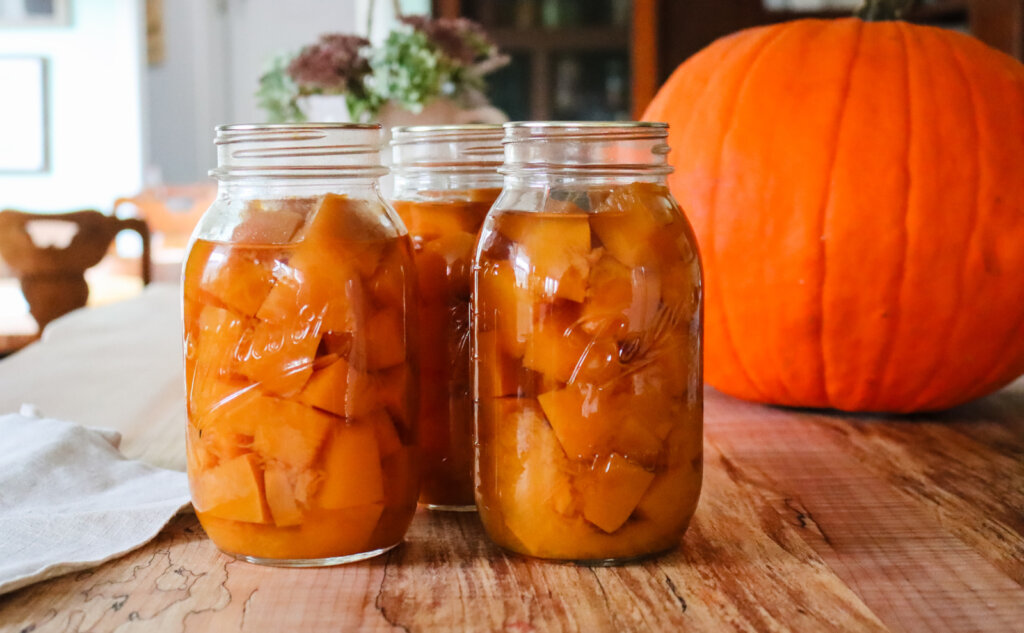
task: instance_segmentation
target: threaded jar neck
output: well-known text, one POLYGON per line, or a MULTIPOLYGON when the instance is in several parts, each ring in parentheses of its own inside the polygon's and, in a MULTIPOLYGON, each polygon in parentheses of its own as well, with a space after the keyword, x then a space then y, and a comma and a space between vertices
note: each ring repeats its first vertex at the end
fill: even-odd
POLYGON ((310 179, 375 179, 387 173, 388 169, 381 164, 380 153, 382 142, 381 126, 376 124, 305 123, 299 124, 227 125, 217 127, 215 140, 218 156, 218 166, 209 173, 220 181, 234 181, 250 179, 275 180, 310 179))
POLYGON ((503 127, 495 125, 472 124, 465 125, 409 126, 393 128, 391 146, 393 154, 393 163, 396 174, 411 175, 421 172, 495 173, 502 164, 504 157, 501 143, 504 135, 503 127))
POLYGON ((667 124, 651 122, 514 122, 504 124, 504 166, 499 170, 509 178, 530 178, 546 175, 554 177, 574 176, 585 177, 592 176, 662 178, 673 170, 668 163, 667 124))

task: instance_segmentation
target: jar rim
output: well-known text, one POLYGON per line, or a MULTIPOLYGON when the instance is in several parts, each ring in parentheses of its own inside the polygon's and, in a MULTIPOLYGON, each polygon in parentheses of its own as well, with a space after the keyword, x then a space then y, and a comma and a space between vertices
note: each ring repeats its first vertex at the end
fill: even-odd
POLYGON ((301 123, 269 123, 223 124, 215 127, 215 132, 272 130, 322 130, 343 129, 366 130, 381 130, 382 126, 378 123, 352 123, 330 122, 305 122, 301 123))
POLYGON ((492 131, 499 132, 503 132, 503 125, 493 124, 471 123, 473 124, 449 124, 427 125, 396 126, 392 128, 392 136, 399 135, 438 132, 457 132, 461 131, 474 132, 488 132, 492 131))
POLYGON ((633 128, 668 130, 668 123, 655 121, 514 121, 504 123, 502 128, 509 129, 572 129, 576 128, 597 129, 633 128))

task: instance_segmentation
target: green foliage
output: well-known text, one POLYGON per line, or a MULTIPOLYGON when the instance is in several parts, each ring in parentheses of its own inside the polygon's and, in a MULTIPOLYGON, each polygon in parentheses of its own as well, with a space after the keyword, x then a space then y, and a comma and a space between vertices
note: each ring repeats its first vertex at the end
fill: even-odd
POLYGON ((403 17, 380 48, 370 48, 367 41, 356 36, 337 34, 322 34, 317 43, 306 47, 298 55, 285 55, 275 58, 262 78, 256 94, 260 107, 267 111, 269 122, 293 122, 306 120, 297 103, 301 96, 318 94, 344 94, 350 115, 355 122, 371 120, 385 103, 391 101, 416 114, 437 97, 447 97, 470 102, 481 99, 484 86, 483 75, 506 63, 508 58, 500 54, 479 25, 468 20, 434 20, 421 16, 403 17))
POLYGON ((371 59, 372 74, 367 78, 369 91, 379 95, 385 100, 391 100, 414 112, 418 112, 430 101, 450 88, 454 69, 454 65, 438 53, 435 47, 423 32, 406 27, 399 30, 392 31, 382 47, 375 51, 371 59))
POLYGON ((255 94, 259 106, 267 112, 267 119, 269 123, 301 122, 305 120, 305 116, 299 108, 296 101, 299 95, 298 88, 288 75, 287 70, 291 57, 290 55, 279 55, 272 60, 267 70, 259 79, 259 88, 255 94))

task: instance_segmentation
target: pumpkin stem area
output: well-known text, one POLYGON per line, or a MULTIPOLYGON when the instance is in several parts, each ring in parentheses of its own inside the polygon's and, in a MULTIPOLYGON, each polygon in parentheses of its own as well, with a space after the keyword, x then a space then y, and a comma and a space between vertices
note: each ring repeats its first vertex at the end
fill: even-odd
POLYGON ((862 6, 855 11, 854 15, 866 21, 884 21, 899 20, 912 6, 914 0, 864 0, 862 6))

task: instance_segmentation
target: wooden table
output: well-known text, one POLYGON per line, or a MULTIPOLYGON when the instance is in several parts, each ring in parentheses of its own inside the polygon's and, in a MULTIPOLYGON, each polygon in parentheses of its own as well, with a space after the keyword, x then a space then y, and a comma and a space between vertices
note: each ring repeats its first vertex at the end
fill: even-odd
MULTIPOLYGON (((1024 380, 992 396, 945 414, 910 417, 858 416, 765 407, 735 400, 709 389, 706 394, 705 488, 697 514, 679 549, 666 556, 623 567, 593 568, 533 561, 507 554, 488 543, 474 514, 418 513, 404 545, 377 559, 338 568, 303 570, 264 568, 233 560, 215 550, 192 515, 178 516, 153 543, 91 571, 62 577, 0 597, 0 629, 7 631, 357 631, 658 631, 662 630, 825 631, 1024 631, 1024 380)), ((59 396, 22 378, 20 395, 35 400, 47 415, 74 420, 69 398, 126 399, 124 407, 78 409, 79 421, 95 425, 107 421, 125 434, 123 448, 128 454, 165 467, 183 468, 184 408, 181 401, 173 293, 157 289, 89 320, 74 314, 48 339, 0 362, 0 410, 19 398, 3 390, 12 381, 48 367, 66 355, 69 336, 88 332, 105 351, 102 363, 120 363, 104 372, 83 361, 65 366, 54 379, 87 381, 59 396), (126 327, 148 313, 148 327, 126 327)))

